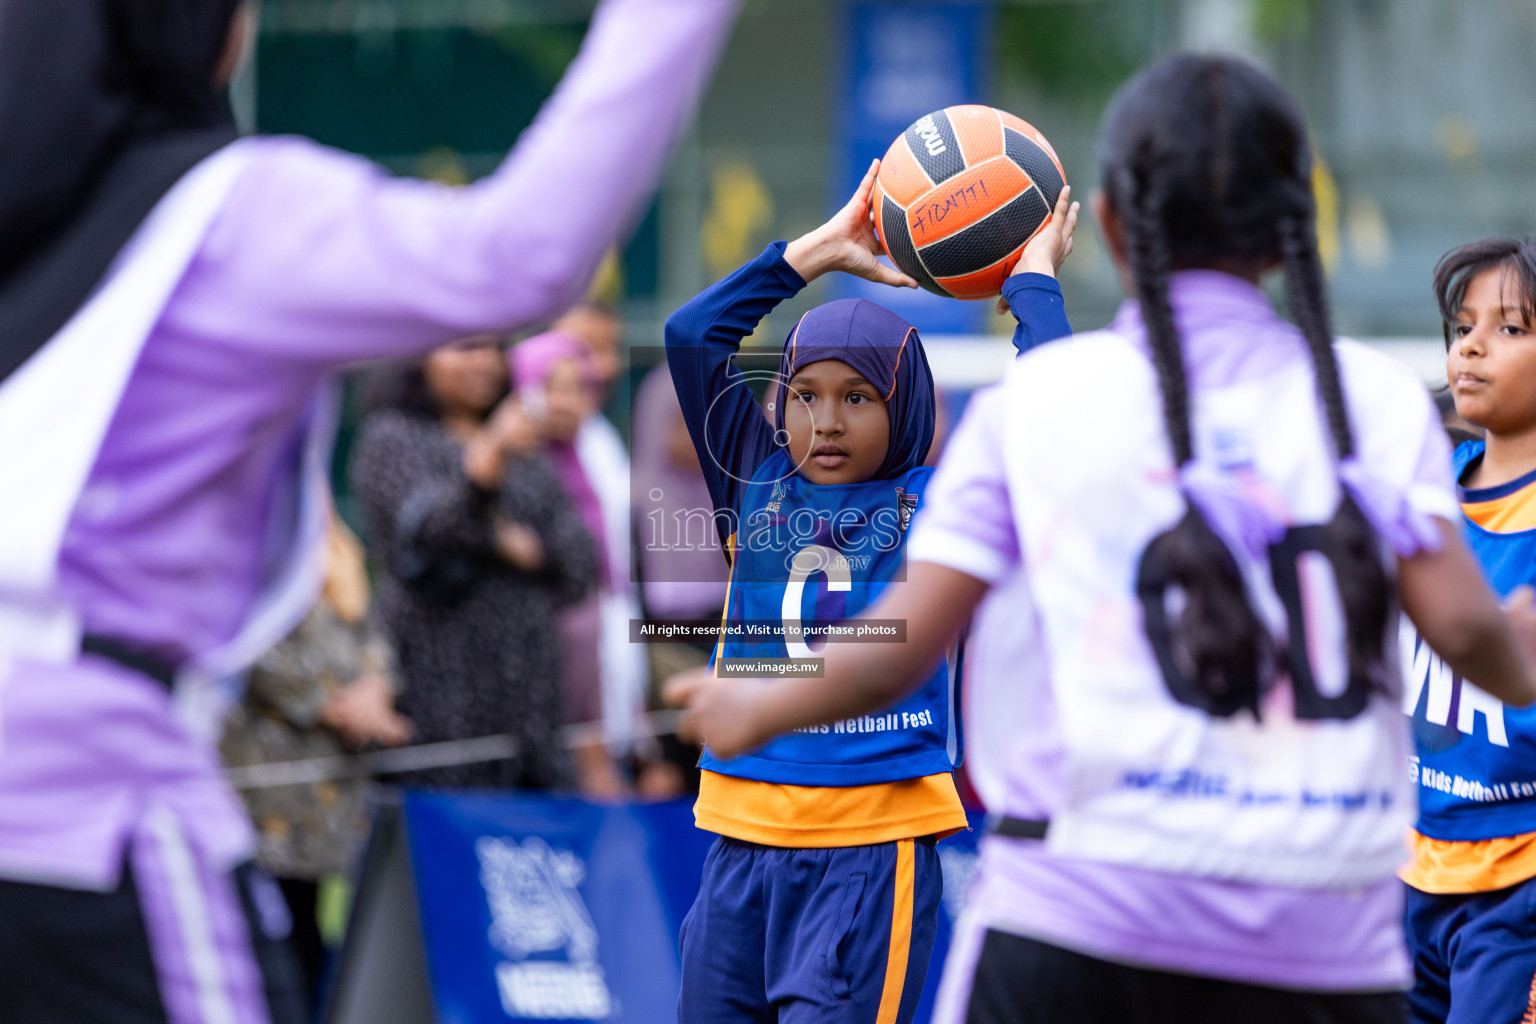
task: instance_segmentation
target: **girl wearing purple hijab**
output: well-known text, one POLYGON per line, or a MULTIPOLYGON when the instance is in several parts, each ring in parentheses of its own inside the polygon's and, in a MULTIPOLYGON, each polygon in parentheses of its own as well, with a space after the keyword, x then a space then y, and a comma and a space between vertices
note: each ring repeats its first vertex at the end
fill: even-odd
MULTIPOLYGON (((727 688, 733 671, 819 675, 820 661, 839 647, 867 653, 884 645, 830 645, 830 635, 903 579, 907 528, 921 514, 932 469, 924 465, 935 431, 935 388, 918 331, 894 313, 868 300, 839 300, 813 308, 798 321, 785 342, 778 373, 767 380, 772 424, 761 414, 746 376, 732 361, 739 343, 771 309, 824 273, 840 270, 891 285, 917 284, 879 261, 868 209, 878 162, 846 205, 827 224, 787 244, 780 242, 685 305, 666 324, 667 359, 703 471, 731 570, 718 641, 708 670, 727 688)), ((700 894, 682 926, 682 1024, 712 1024, 761 1019, 906 1023, 915 1015, 935 937, 942 880, 935 841, 967 826, 953 777, 961 755, 955 651, 922 664, 923 678, 913 691, 855 718, 818 720, 749 754, 726 759, 706 744, 695 816, 698 827, 720 834, 705 864, 700 894)), ((1017 276, 1050 301, 1015 300, 1012 309, 1044 339, 1069 334, 1054 275, 1069 249, 1074 215, 1063 191, 1049 226, 1024 249, 1017 276)))
MULTIPOLYGON (((290 630, 317 594, 323 482, 327 386, 341 366, 370 357, 417 355, 476 331, 504 332, 549 318, 580 295, 585 278, 649 193, 731 23, 734 4, 720 0, 606 0, 567 78, 497 174, 466 190, 388 178, 368 162, 294 138, 236 139, 224 94, 249 19, 232 0, 13 0, 0 6, 0 437, 8 438, 0 480, 0 784, 0 990, 9 1022, 264 1022, 302 1019, 274 952, 286 926, 277 895, 242 868, 253 855, 253 834, 208 742, 207 696, 290 630)), ((490 453, 466 450, 466 473, 490 453)))

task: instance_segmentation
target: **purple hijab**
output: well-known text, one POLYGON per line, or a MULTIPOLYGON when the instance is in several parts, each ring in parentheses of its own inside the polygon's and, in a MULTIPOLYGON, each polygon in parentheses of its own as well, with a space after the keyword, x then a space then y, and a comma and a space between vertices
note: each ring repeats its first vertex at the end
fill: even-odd
POLYGON ((845 299, 824 304, 806 312, 787 339, 781 362, 781 388, 774 412, 774 424, 779 436, 783 436, 787 383, 800 368, 820 360, 835 359, 846 363, 875 386, 886 403, 890 424, 890 440, 886 457, 871 479, 893 478, 922 465, 933 440, 936 414, 934 383, 917 330, 898 315, 866 299, 845 299))

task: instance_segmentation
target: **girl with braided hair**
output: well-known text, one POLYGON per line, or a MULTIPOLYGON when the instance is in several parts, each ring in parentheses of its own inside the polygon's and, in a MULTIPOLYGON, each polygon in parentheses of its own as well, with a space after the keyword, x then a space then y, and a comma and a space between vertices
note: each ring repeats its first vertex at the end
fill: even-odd
POLYGON ((907 585, 893 586, 867 616, 907 621, 904 643, 828 648, 824 678, 770 682, 692 678, 673 686, 717 757, 748 751, 779 732, 885 707, 910 689, 979 607, 968 642, 966 722, 972 779, 994 817, 951 951, 935 1019, 950 1022, 1402 1021, 1409 974, 1396 869, 1414 800, 1401 766, 1410 742, 1396 704, 1394 611, 1399 606, 1457 672, 1516 705, 1536 700, 1536 619, 1527 590, 1502 611, 1458 533, 1444 437, 1423 385, 1390 359, 1332 336, 1315 242, 1306 129, 1293 99, 1255 68, 1230 58, 1179 56, 1153 66, 1124 87, 1105 119, 1095 213, 1130 298, 1109 327, 1026 353, 999 386, 974 396, 931 485, 928 511, 911 536, 907 585), (1272 268, 1283 272, 1294 324, 1278 317, 1256 283, 1272 268), (1053 427, 1075 423, 1070 443, 1053 427))

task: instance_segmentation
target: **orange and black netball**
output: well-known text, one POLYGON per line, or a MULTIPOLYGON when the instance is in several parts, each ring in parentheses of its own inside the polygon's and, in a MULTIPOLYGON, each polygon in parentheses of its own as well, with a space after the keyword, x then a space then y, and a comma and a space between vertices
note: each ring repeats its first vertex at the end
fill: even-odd
POLYGON ((923 116, 894 141, 883 160, 871 200, 877 233, 895 265, 932 293, 964 299, 980 299, 997 295, 1026 245, 1047 223, 1065 182, 1064 170, 1046 138, 1031 125, 1010 114, 985 105, 956 105, 923 116))

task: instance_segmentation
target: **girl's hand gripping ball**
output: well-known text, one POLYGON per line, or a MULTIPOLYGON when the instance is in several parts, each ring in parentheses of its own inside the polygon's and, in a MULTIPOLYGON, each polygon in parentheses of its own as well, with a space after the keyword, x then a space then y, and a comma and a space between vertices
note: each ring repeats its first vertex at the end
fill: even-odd
POLYGON ((870 199, 880 164, 877 159, 871 165, 857 190, 843 208, 824 224, 786 246, 784 258, 807 283, 828 272, 841 271, 879 283, 900 287, 917 287, 917 282, 910 277, 880 262, 878 257, 884 251, 875 234, 870 212, 870 199))
MULTIPOLYGON (((1037 273, 1052 277, 1057 275, 1066 258, 1073 250, 1073 240, 1080 209, 1080 203, 1070 201, 1071 191, 1070 186, 1063 186, 1051 218, 1046 225, 1025 247, 1010 276, 1025 273, 1037 273)), ((1009 314, 1010 308, 1007 299, 999 295, 996 306, 998 314, 1009 314)))

